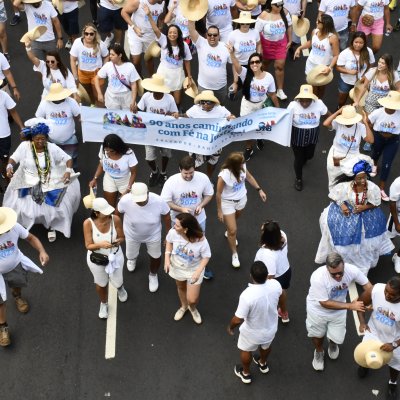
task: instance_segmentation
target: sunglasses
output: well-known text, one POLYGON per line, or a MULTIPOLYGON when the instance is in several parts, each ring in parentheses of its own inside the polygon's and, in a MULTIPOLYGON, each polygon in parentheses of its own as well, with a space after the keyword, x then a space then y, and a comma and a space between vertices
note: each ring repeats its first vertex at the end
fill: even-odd
POLYGON ((329 272, 332 277, 342 277, 344 275, 344 271, 339 271, 341 272, 329 272))
POLYGON ((217 37, 220 35, 217 33, 207 33, 207 36, 210 37, 217 37))
POLYGON ((46 60, 46 64, 54 64, 58 61, 55 60, 46 60))
POLYGON ((213 101, 205 100, 201 100, 200 103, 202 105, 211 105, 215 103, 213 101))
POLYGON ((259 64, 261 63, 261 60, 254 60, 249 62, 250 65, 259 64))
POLYGON ((95 32, 84 32, 84 35, 87 36, 95 36, 95 32))

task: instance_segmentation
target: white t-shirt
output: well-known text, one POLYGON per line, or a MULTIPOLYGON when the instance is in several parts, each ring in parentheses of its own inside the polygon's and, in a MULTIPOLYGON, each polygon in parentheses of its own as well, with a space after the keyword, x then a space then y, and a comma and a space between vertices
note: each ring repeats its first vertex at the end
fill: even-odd
POLYGON ((245 197, 247 193, 247 190, 245 185, 246 177, 246 164, 243 164, 243 171, 240 171, 239 182, 229 169, 224 169, 219 173, 218 177, 221 177, 225 184, 221 196, 222 199, 231 200, 239 200, 245 197))
MULTIPOLYGON (((265 76, 261 79, 253 78, 250 84, 250 102, 259 102, 264 101, 269 93, 275 93, 276 89, 275 82, 273 76, 269 72, 265 72, 265 76)), ((242 67, 242 70, 239 76, 243 83, 246 77, 247 69, 246 67, 242 67)))
POLYGON ((302 1, 300 0, 284 0, 284 8, 286 8, 292 16, 293 15, 299 15, 300 12, 302 7, 302 1))
MULTIPOLYGON (((366 64, 359 68, 358 64, 360 56, 353 53, 350 48, 347 48, 341 52, 340 52, 337 63, 338 66, 341 66, 349 70, 358 71, 358 75, 352 75, 341 73, 339 74, 344 82, 350 85, 355 85, 356 81, 362 77, 367 69, 367 65, 366 64)), ((375 63, 375 58, 373 52, 368 46, 367 48, 369 55, 369 63, 371 64, 375 63)))
POLYGON ((118 10, 122 8, 122 6, 108 0, 100 0, 99 5, 102 7, 106 8, 110 10, 118 10))
MULTIPOLYGON (((178 1, 178 3, 173 12, 173 13, 175 17, 173 21, 172 22, 180 28, 182 32, 182 37, 185 38, 189 37, 188 21, 183 15, 180 9, 179 4, 179 0, 178 1)), ((168 10, 172 10, 174 1, 170 1, 168 6, 168 10)))
POLYGON ((119 80, 121 79, 126 85, 130 86, 134 82, 138 81, 140 77, 136 70, 134 66, 131 62, 126 62, 120 65, 114 67, 114 64, 110 61, 103 65, 97 74, 101 78, 108 78, 108 83, 107 90, 114 94, 125 93, 131 91, 119 80))
POLYGON ((321 302, 332 300, 345 303, 349 287, 353 281, 362 286, 368 283, 368 279, 359 268, 351 264, 345 263, 344 270, 344 274, 340 282, 339 282, 332 278, 326 266, 322 266, 315 270, 311 276, 310 283, 311 284, 307 298, 307 311, 317 315, 326 317, 341 313, 346 313, 346 310, 336 310, 324 308, 320 303, 321 302))
POLYGON ((160 38, 157 40, 161 48, 160 64, 167 68, 172 69, 176 69, 183 68, 183 61, 191 61, 192 57, 189 47, 186 42, 183 42, 185 55, 183 59, 179 57, 179 46, 172 46, 173 57, 169 55, 167 44, 167 37, 163 34, 161 34, 160 38))
POLYGON ((56 18, 58 14, 50 1, 42 1, 40 7, 36 8, 29 4, 24 3, 24 8, 26 13, 28 25, 28 31, 29 31, 40 25, 46 26, 47 30, 43 35, 35 41, 41 42, 50 41, 55 39, 55 37, 52 22, 52 18, 56 18))
POLYGON ((168 233, 166 237, 166 241, 173 244, 172 254, 176 255, 179 261, 189 267, 193 265, 198 264, 202 259, 211 257, 211 252, 209 244, 205 237, 201 240, 192 243, 186 240, 172 228, 168 233))
POLYGON ((388 5, 389 5, 389 0, 358 0, 358 5, 359 5, 364 8, 363 9, 361 13, 360 18, 365 15, 368 14, 373 16, 375 21, 383 18, 384 16, 384 7, 388 5))
POLYGON ((125 214, 123 221, 123 229, 127 240, 131 240, 143 243, 161 241, 161 229, 162 231, 161 217, 169 213, 170 209, 167 203, 157 194, 149 192, 148 196, 148 201, 146 205, 140 206, 132 200, 132 195, 129 193, 124 195, 118 203, 118 211, 125 214))
POLYGON ((334 137, 333 145, 335 150, 341 153, 358 154, 359 150, 361 139, 366 137, 366 129, 365 125, 361 123, 357 123, 357 129, 355 132, 355 126, 347 127, 345 125, 339 124, 335 121, 333 121, 332 124, 333 129, 336 130, 335 139, 334 137))
POLYGON ((68 0, 70 1, 64 1, 62 2, 63 6, 63 12, 64 14, 69 13, 77 8, 78 8, 78 1, 74 1, 68 0))
POLYGON ((263 247, 260 248, 257 252, 254 261, 259 261, 263 262, 266 266, 268 270, 268 275, 274 275, 276 279, 285 273, 285 272, 289 270, 290 266, 288 259, 288 251, 287 238, 285 233, 281 230, 281 234, 284 239, 285 243, 280 250, 273 250, 263 247))
POLYGON ((141 98, 137 106, 140 110, 153 113, 166 115, 171 113, 178 112, 178 109, 175 102, 174 97, 170 94, 165 93, 162 98, 163 99, 157 100, 155 99, 152 92, 146 92, 141 98))
MULTIPOLYGON (((332 47, 330 43, 330 37, 334 34, 332 33, 328 34, 328 36, 322 39, 322 40, 318 38, 318 29, 315 29, 314 34, 311 39, 311 48, 309 57, 307 61, 313 64, 318 65, 329 65, 333 57, 332 47)), ((306 68, 306 73, 308 72, 306 68)))
MULTIPOLYGON (((182 176, 180 172, 170 177, 165 183, 160 196, 167 202, 172 202, 181 207, 189 208, 194 211, 196 208, 202 201, 205 196, 211 196, 214 194, 214 190, 210 180, 207 175, 201 172, 195 171, 191 181, 186 181, 182 176)), ((206 214, 204 208, 203 208, 200 214, 195 216, 199 223, 202 223, 206 218, 206 214)), ((173 221, 179 212, 178 212, 171 209, 171 217, 173 221)))
POLYGON ((289 110, 293 110, 293 116, 292 125, 298 128, 305 129, 309 129, 318 127, 320 123, 321 116, 327 114, 328 110, 326 106, 322 100, 318 99, 312 102, 307 108, 303 108, 299 102, 295 100, 290 103, 287 108, 289 110))
POLYGON ((4 80, 5 76, 3 72, 4 70, 8 70, 10 69, 10 65, 8 61, 4 55, 0 51, 0 79, 3 80, 4 80))
POLYGON ((390 133, 396 135, 400 135, 400 110, 396 110, 392 115, 386 113, 383 107, 373 111, 368 117, 368 118, 373 125, 373 130, 377 132, 381 132, 390 133))
POLYGON ((354 0, 321 0, 320 4, 319 9, 322 13, 329 15, 333 18, 335 28, 337 32, 343 31, 343 30, 347 29, 348 25, 350 9, 356 5, 354 0))
POLYGON ((279 298, 282 293, 281 285, 275 279, 271 279, 262 284, 248 284, 248 288, 245 289, 240 296, 238 305, 235 316, 244 320, 239 329, 241 334, 245 336, 247 340, 257 344, 262 344, 271 342, 274 338, 278 328, 278 315, 277 310, 279 298))
POLYGON ((23 226, 17 223, 11 230, 7 232, 0 235, 0 274, 4 274, 9 272, 16 268, 20 262, 21 257, 22 253, 20 251, 18 247, 18 242, 19 238, 24 239, 28 238, 29 232, 23 226))
POLYGON ((247 32, 242 32, 238 29, 236 29, 230 33, 227 41, 233 46, 235 55, 240 64, 243 65, 247 64, 249 59, 250 55, 256 52, 257 43, 260 41, 260 37, 258 33, 255 29, 251 29, 247 32))
MULTIPOLYGON (((286 32, 286 27, 283 19, 273 20, 266 20, 258 18, 255 26, 255 30, 263 34, 263 35, 266 40, 276 42, 281 40, 285 38, 286 32)), ((288 12, 286 15, 288 26, 291 26, 292 24, 291 18, 288 12)))
MULTIPOLYGON (((140 28, 143 35, 142 39, 145 38, 155 38, 154 32, 149 21, 149 16, 144 12, 143 5, 146 5, 150 9, 151 17, 156 24, 157 24, 159 16, 163 13, 164 9, 164 1, 161 3, 150 4, 147 0, 140 0, 139 6, 137 10, 131 15, 131 19, 135 26, 137 26, 140 28)), ((138 38, 138 37, 132 28, 128 30, 130 36, 138 38)))
POLYGON ((397 177, 393 182, 390 187, 390 194, 389 192, 390 201, 396 202, 396 206, 399 213, 400 211, 400 177, 397 177))
POLYGON ((0 90, 0 127, 1 125, 0 134, 0 138, 4 138, 9 136, 11 135, 11 131, 10 126, 8 120, 8 110, 10 110, 16 107, 16 103, 15 102, 7 93, 2 90, 0 90))
POLYGON ((231 115, 230 111, 228 110, 223 106, 216 104, 213 108, 213 109, 209 111, 205 111, 203 110, 201 104, 196 104, 198 105, 193 105, 191 108, 186 111, 186 115, 190 118, 222 118, 227 117, 231 115))
MULTIPOLYGON (((390 90, 394 90, 390 87, 388 80, 381 82, 375 77, 374 79, 376 68, 371 68, 366 72, 365 77, 369 81, 370 81, 369 89, 372 94, 376 94, 382 96, 383 96, 387 95, 390 90)), ((399 75, 396 70, 394 73, 394 77, 393 84, 394 85, 400 80, 399 75)))
POLYGON ((55 143, 63 143, 70 139, 75 133, 75 124, 74 117, 80 116, 80 108, 78 103, 73 98, 66 98, 64 102, 57 104, 44 100, 41 101, 37 110, 35 116, 39 118, 45 118, 53 121, 54 125, 54 129, 52 129, 49 135, 50 139, 55 143))
POLYGON ((208 11, 206 17, 206 24, 207 28, 212 25, 218 26, 219 30, 224 30, 224 28, 230 27, 232 23, 231 7, 235 7, 235 0, 208 0, 208 11))
POLYGON ((114 178, 120 178, 129 175, 130 169, 138 164, 138 162, 133 150, 130 149, 126 154, 123 154, 121 158, 117 160, 110 159, 107 154, 103 152, 103 146, 101 145, 99 153, 99 158, 102 165, 104 171, 114 178))
POLYGON ((108 56, 108 50, 106 46, 103 42, 100 41, 99 50, 95 52, 95 49, 87 47, 83 44, 83 38, 77 38, 74 42, 70 51, 70 55, 77 58, 79 69, 83 71, 94 71, 97 69, 102 67, 103 63, 102 59, 108 56))
POLYGON ((199 35, 197 42, 195 42, 198 54, 199 69, 198 82, 199 85, 206 89, 217 90, 222 88, 227 85, 227 72, 226 65, 230 57, 229 53, 224 43, 219 42, 217 46, 213 47, 209 45, 207 40, 199 35))

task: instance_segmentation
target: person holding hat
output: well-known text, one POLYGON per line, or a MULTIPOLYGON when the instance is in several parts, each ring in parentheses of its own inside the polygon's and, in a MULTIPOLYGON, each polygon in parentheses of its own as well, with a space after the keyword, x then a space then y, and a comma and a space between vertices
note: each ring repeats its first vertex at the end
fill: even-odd
POLYGON ((17 214, 13 209, 6 207, 0 207, 0 312, 0 346, 4 347, 11 344, 10 336, 6 316, 6 302, 7 298, 6 285, 10 288, 16 304, 17 310, 21 313, 26 314, 29 310, 29 304, 26 299, 21 297, 22 288, 26 287, 28 282, 27 277, 28 271, 42 274, 44 272, 19 250, 18 243, 19 239, 25 239, 39 254, 39 258, 41 266, 47 265, 49 261, 49 257, 39 239, 17 222, 17 214))
POLYGON ((190 37, 189 33, 188 24, 188 20, 182 13, 180 5, 180 0, 173 0, 168 3, 167 12, 164 19, 164 23, 168 25, 171 24, 178 26, 182 33, 182 37, 184 41, 189 47, 191 53, 193 56, 196 52, 196 49, 190 37))
POLYGON ((323 263, 327 254, 333 251, 338 252, 344 260, 356 266, 367 276, 369 269, 377 266, 380 256, 389 253, 394 247, 386 232, 386 218, 379 207, 381 203, 380 188, 369 180, 372 169, 372 162, 368 156, 360 155, 359 157, 341 160, 341 167, 342 175, 337 178, 335 186, 331 190, 328 197, 333 201, 323 212, 320 218, 321 238, 315 259, 315 263, 323 263))
POLYGON ((220 36, 220 41, 226 43, 229 35, 232 31, 232 18, 237 17, 236 0, 208 0, 208 10, 206 16, 206 24, 207 30, 210 26, 214 26, 218 27, 220 36))
POLYGON ((120 302, 126 302, 128 298, 128 294, 123 285, 123 275, 124 255, 121 246, 125 239, 121 219, 116 215, 112 215, 115 209, 103 198, 95 198, 92 203, 92 209, 91 216, 84 221, 83 226, 85 245, 87 252, 87 264, 93 276, 96 289, 100 299, 99 319, 108 319, 108 287, 109 281, 117 290, 118 298, 120 302), (95 255, 100 255, 108 257, 102 264, 95 255))
POLYGON ((266 1, 267 0, 236 0, 236 7, 239 12, 239 13, 243 11, 250 12, 253 19, 256 20, 261 13, 262 11, 262 5, 264 5, 266 1))
POLYGON ((371 156, 374 162, 373 172, 375 177, 377 170, 377 165, 380 157, 382 154, 382 164, 380 172, 380 179, 379 186, 381 190, 382 200, 389 201, 389 197, 385 191, 385 185, 389 175, 393 161, 399 149, 400 137, 400 93, 396 91, 390 91, 387 96, 377 100, 382 107, 375 110, 369 115, 367 121, 374 134, 374 143, 371 156))
POLYGON ((326 335, 328 342, 328 355, 330 359, 335 360, 339 357, 340 350, 339 346, 344 342, 346 331, 346 326, 347 310, 364 312, 365 308, 364 303, 359 300, 355 300, 348 303, 346 300, 350 286, 354 283, 362 286, 365 292, 372 286, 368 279, 356 266, 349 263, 337 252, 330 252, 323 261, 327 264, 320 267, 313 272, 310 279, 310 286, 306 301, 307 312, 306 325, 308 336, 311 339, 314 346, 314 355, 312 363, 314 370, 319 371, 323 371, 325 354, 324 349, 324 340, 326 335))
POLYGON ((170 209, 166 201, 156 194, 148 191, 147 185, 143 183, 137 182, 132 185, 131 192, 123 196, 118 204, 118 211, 124 215, 123 227, 126 240, 127 270, 133 272, 136 268, 138 258, 141 244, 146 244, 148 254, 150 259, 149 272, 149 292, 157 292, 159 285, 157 274, 161 264, 161 243, 162 221, 167 232, 171 229, 171 224, 170 209))
POLYGON ((340 165, 342 160, 357 157, 360 153, 361 138, 370 143, 374 143, 374 136, 367 122, 367 118, 366 114, 361 115, 357 113, 355 107, 347 105, 343 107, 332 114, 322 123, 328 129, 336 131, 334 140, 327 157, 327 169, 329 190, 333 189, 336 179, 341 173, 340 165))
POLYGON ((312 159, 314 155, 315 149, 319 136, 319 132, 320 120, 322 116, 328 116, 331 114, 324 103, 313 94, 313 89, 311 85, 301 85, 299 94, 295 98, 288 106, 287 109, 292 111, 293 118, 292 121, 292 128, 291 145, 294 155, 294 168, 296 176, 294 186, 296 190, 301 191, 303 188, 303 168, 307 161, 312 159))
MULTIPOLYGON (((383 343, 379 350, 392 353, 392 357, 388 363, 389 369, 388 395, 387 399, 397 399, 397 380, 399 376, 400 368, 400 279, 397 275, 388 280, 386 284, 382 283, 377 283, 366 290, 359 296, 358 300, 364 303, 365 307, 372 311, 367 325, 364 312, 358 312, 358 316, 360 321, 359 332, 364 334, 363 342, 371 340, 377 340, 383 343)), ((367 368, 359 367, 358 374, 360 378, 365 377, 369 371, 367 368)))
MULTIPOLYGON (((144 79, 142 82, 143 89, 149 90, 141 98, 137 106, 140 111, 151 112, 157 114, 178 116, 178 109, 173 96, 170 94, 170 88, 165 85, 165 81, 163 76, 159 74, 155 74, 150 78, 144 79)), ((146 145, 146 160, 151 169, 151 173, 149 179, 149 186, 153 187, 158 184, 162 187, 167 179, 167 168, 169 160, 172 156, 172 152, 170 148, 163 148, 150 145, 146 145), (156 162, 158 151, 161 155, 161 172, 159 169, 156 162)))
POLYGON ((292 44, 289 50, 292 54, 292 57, 296 46, 300 44, 302 36, 306 36, 308 32, 310 27, 310 23, 309 19, 305 18, 307 5, 307 0, 284 0, 284 6, 289 12, 291 16, 292 22, 292 44))
POLYGON ((25 123, 31 125, 22 132, 26 140, 22 142, 11 156, 7 168, 7 176, 11 181, 4 196, 3 205, 12 208, 17 212, 19 222, 29 230, 36 223, 43 224, 48 231, 48 240, 53 243, 56 239, 56 230, 61 232, 68 238, 70 237, 73 214, 78 210, 80 199, 80 186, 73 169, 71 157, 54 143, 48 143, 50 129, 47 125, 34 119, 25 123), (14 168, 19 164, 18 169, 14 168))
POLYGON ((75 119, 79 121, 80 113, 80 108, 78 103, 70 97, 73 92, 69 89, 63 88, 61 83, 52 83, 48 93, 41 101, 35 114, 36 118, 44 118, 51 121, 54 127, 49 134, 51 141, 56 144, 68 154, 73 159, 73 167, 77 168, 78 146, 78 140, 75 134, 75 119))

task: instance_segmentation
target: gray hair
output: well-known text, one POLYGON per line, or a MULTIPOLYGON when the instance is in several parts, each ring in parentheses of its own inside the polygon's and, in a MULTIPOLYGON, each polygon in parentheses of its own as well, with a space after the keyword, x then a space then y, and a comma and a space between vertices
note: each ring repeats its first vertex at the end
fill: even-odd
POLYGON ((326 264, 328 267, 335 268, 342 263, 344 263, 342 256, 340 254, 333 252, 331 253, 329 253, 326 259, 326 264))

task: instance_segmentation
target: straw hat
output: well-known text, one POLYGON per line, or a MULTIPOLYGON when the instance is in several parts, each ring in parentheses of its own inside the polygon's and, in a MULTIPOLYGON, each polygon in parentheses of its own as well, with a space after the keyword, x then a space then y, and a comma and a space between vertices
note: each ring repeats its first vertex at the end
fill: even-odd
POLYGON ((45 100, 50 101, 57 101, 65 99, 71 95, 73 93, 72 90, 65 88, 59 83, 53 83, 51 85, 47 95, 45 96, 45 100))
MULTIPOLYGON (((357 81, 354 87, 354 88, 351 89, 349 93, 349 97, 353 100, 356 98, 358 98, 360 92, 363 87, 363 83, 362 83, 359 81, 357 81)), ((368 91, 365 91, 364 95, 362 97, 359 101, 359 105, 360 107, 364 107, 365 105, 365 100, 368 94, 368 91)))
POLYGON ((198 89, 196 84, 192 78, 191 82, 192 82, 191 86, 188 87, 188 82, 189 80, 187 76, 184 80, 183 85, 184 88, 188 88, 185 90, 185 94, 186 94, 190 97, 195 98, 198 94, 198 89))
POLYGON ((313 86, 323 86, 328 84, 332 81, 333 77, 333 73, 331 69, 329 73, 330 74, 322 74, 322 70, 323 70, 328 66, 322 65, 318 65, 312 69, 307 75, 306 77, 307 83, 313 86))
POLYGON ((343 107, 341 114, 337 116, 334 120, 338 123, 344 125, 353 125, 362 120, 362 116, 356 112, 356 108, 354 106, 348 105, 343 107))
POLYGON ((318 100, 318 98, 317 96, 313 94, 313 90, 312 86, 307 84, 302 84, 304 85, 301 85, 299 94, 294 98, 297 99, 307 99, 318 100))
POLYGON ((159 74, 153 74, 151 78, 144 79, 141 84, 143 88, 149 91, 154 92, 166 93, 170 93, 170 88, 165 85, 164 76, 159 74))
POLYGON ((8 207, 0 207, 0 234, 2 234, 8 231, 14 227, 16 225, 17 221, 17 213, 12 209, 8 207))
POLYGON ((137 203, 146 201, 148 197, 148 188, 146 184, 141 182, 137 182, 132 185, 131 192, 132 200, 137 203))
POLYGON ((90 194, 84 197, 83 198, 82 200, 84 204, 85 208, 90 209, 94 208, 93 207, 93 200, 96 198, 92 187, 90 187, 90 194))
POLYGON ((386 97, 378 99, 378 103, 384 107, 393 110, 400 110, 400 93, 396 91, 389 91, 388 95, 386 97))
POLYGON ((385 343, 375 340, 365 340, 359 344, 358 344, 354 351, 354 358, 357 364, 365 368, 378 369, 389 362, 393 356, 393 352, 389 352, 383 351, 379 348, 385 343))
POLYGON ((255 20, 251 18, 251 12, 249 11, 241 11, 239 16, 240 17, 231 21, 240 24, 251 24, 256 22, 255 20))
POLYGON ((309 31, 310 27, 310 23, 309 19, 305 18, 300 18, 296 15, 292 15, 292 27, 295 34, 300 37, 305 36, 309 31))
POLYGON ((85 88, 79 83, 77 90, 79 96, 81 100, 81 102, 84 102, 88 104, 91 104, 91 100, 90 97, 87 92, 85 88))
POLYGON ((253 10, 258 4, 258 0, 247 0, 247 2, 245 1, 243 2, 242 0, 243 4, 246 4, 248 9, 253 10))
POLYGON ((147 61, 151 58, 157 58, 159 57, 161 53, 161 49, 157 42, 155 41, 153 41, 148 47, 144 55, 144 60, 147 61))
POLYGON ((20 42, 25 43, 30 42, 36 40, 42 36, 47 31, 47 27, 43 25, 38 25, 33 29, 29 31, 22 36, 20 40, 20 42))
POLYGON ((203 91, 195 97, 194 102, 196 104, 203 100, 207 101, 211 101, 219 105, 220 104, 219 100, 215 97, 213 91, 209 90, 205 90, 203 91))
POLYGON ((64 10, 63 1, 61 0, 52 0, 52 3, 54 7, 58 12, 61 16, 63 14, 64 10))
POLYGON ((179 5, 181 12, 185 18, 191 21, 197 21, 203 18, 206 14, 208 10, 208 0, 180 0, 179 5))
POLYGON ((113 2, 120 6, 124 4, 125 2, 125 0, 113 0, 113 2))

